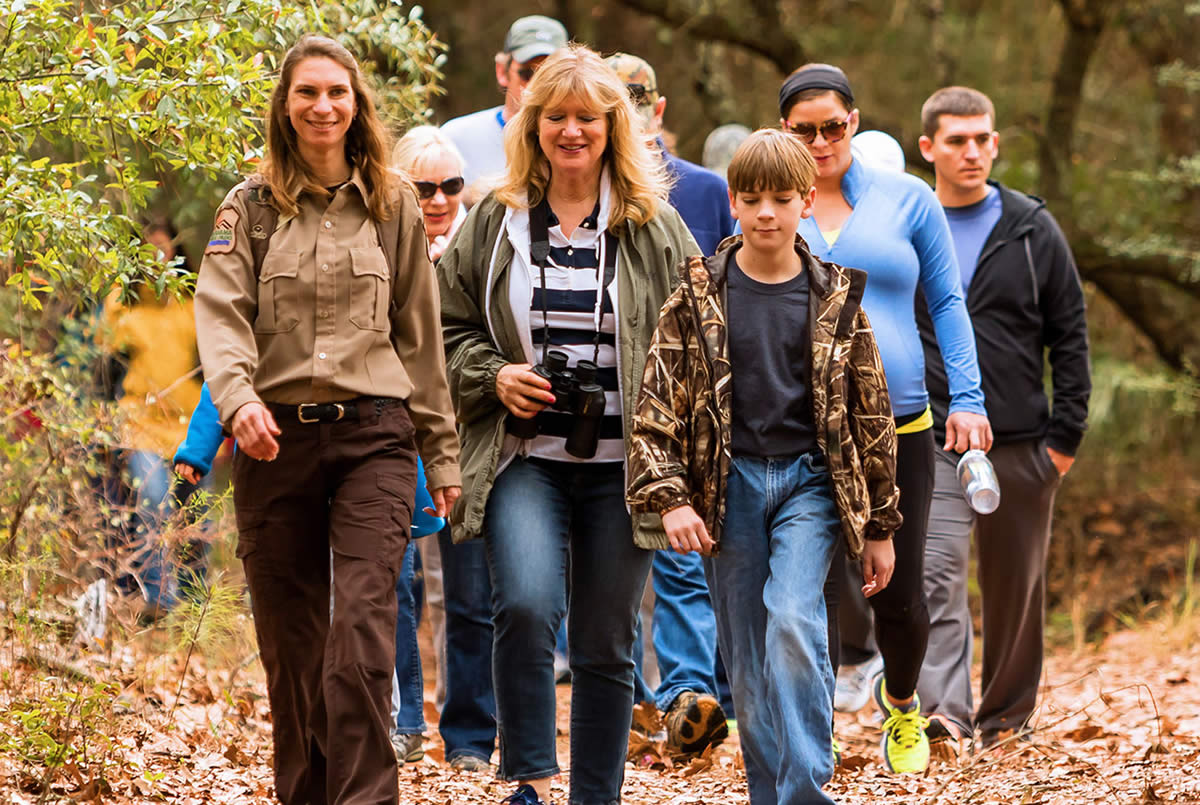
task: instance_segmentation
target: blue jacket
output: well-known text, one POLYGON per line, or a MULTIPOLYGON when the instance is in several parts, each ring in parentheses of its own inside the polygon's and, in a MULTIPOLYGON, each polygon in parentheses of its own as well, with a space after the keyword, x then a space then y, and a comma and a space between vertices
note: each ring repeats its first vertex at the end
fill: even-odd
POLYGON ((668 167, 668 171, 675 181, 669 196, 669 202, 678 212, 705 256, 715 255, 717 245, 725 238, 734 234, 734 222, 731 211, 727 183, 719 175, 669 153, 660 139, 658 143, 668 167))
MULTIPOLYGON (((202 386, 200 399, 191 415, 185 440, 176 451, 173 462, 186 464, 194 468, 202 475, 207 475, 214 459, 225 437, 206 381, 202 386)), ((423 508, 433 508, 432 497, 428 491, 422 463, 418 457, 417 469, 418 473, 415 504, 412 518, 411 537, 416 538, 438 532, 444 525, 444 519, 427 514, 423 508)))
POLYGON ((841 190, 853 210, 833 246, 829 246, 813 217, 802 219, 797 230, 816 257, 867 272, 867 286, 861 303, 872 325, 883 362, 894 416, 901 417, 919 413, 929 404, 921 339, 913 310, 918 284, 926 301, 949 382, 949 414, 959 410, 986 415, 973 331, 963 298, 961 280, 949 227, 942 207, 928 184, 914 176, 868 169, 855 159, 842 179, 841 190))

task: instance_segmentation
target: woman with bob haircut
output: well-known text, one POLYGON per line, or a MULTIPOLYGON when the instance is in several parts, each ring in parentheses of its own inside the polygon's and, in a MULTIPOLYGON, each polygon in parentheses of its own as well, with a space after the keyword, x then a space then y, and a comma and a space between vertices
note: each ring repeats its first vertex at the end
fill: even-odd
POLYGON ((551 780, 557 773, 553 654, 556 628, 566 612, 572 684, 570 803, 619 802, 632 707, 634 618, 652 559, 651 549, 669 547, 658 516, 630 516, 624 502, 624 464, 631 417, 658 311, 674 285, 678 263, 699 250, 679 216, 665 201, 668 187, 661 158, 648 149, 626 88, 598 54, 576 43, 549 56, 529 83, 521 110, 505 127, 508 171, 500 186, 475 207, 438 265, 448 372, 464 447, 464 495, 451 514, 455 542, 484 538, 493 587, 494 677, 501 745, 499 777, 520 784, 503 802, 530 805, 549 801, 551 780))
POLYGON ((420 452, 437 514, 443 515, 461 491, 457 440, 444 369, 436 286, 416 196, 388 166, 389 140, 353 55, 332 39, 307 34, 288 51, 271 102, 266 156, 260 172, 231 190, 219 209, 197 281, 196 322, 205 375, 222 424, 238 440, 232 473, 238 533, 237 555, 243 562, 272 710, 276 794, 283 803, 398 802, 397 766, 389 735, 397 603, 395 589, 408 541, 420 452))
MULTIPOLYGON (((438 670, 435 695, 445 759, 456 771, 488 770, 496 739, 495 707, 491 675, 493 631, 491 621, 491 595, 486 553, 481 541, 453 546, 448 528, 442 528, 437 535, 416 541, 421 557, 426 601, 429 607, 438 670)), ((393 152, 394 164, 414 182, 424 219, 431 260, 436 264, 467 215, 463 202, 465 161, 451 139, 437 127, 424 125, 412 128, 399 139, 393 152)), ((420 759, 423 727, 420 664, 418 660, 410 665, 408 704, 402 691, 397 726, 405 741, 418 749, 404 753, 404 759, 420 759)), ((416 613, 411 611, 412 587, 398 593, 400 604, 397 675, 401 680, 403 646, 417 647, 416 613)))

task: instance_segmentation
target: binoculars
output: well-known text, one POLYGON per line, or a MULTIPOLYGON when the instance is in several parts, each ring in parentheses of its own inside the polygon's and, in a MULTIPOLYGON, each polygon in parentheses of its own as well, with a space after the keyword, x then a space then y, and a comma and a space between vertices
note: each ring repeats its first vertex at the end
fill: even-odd
MULTIPOLYGON (((548 350, 543 362, 532 367, 531 371, 550 382, 555 401, 546 408, 571 415, 570 427, 566 439, 565 449, 572 456, 583 459, 593 458, 597 451, 601 423, 606 403, 604 389, 596 382, 597 366, 593 361, 579 360, 573 368, 568 368, 568 355, 561 350, 548 350)), ((534 439, 542 430, 545 420, 544 411, 530 419, 521 419, 509 413, 506 423, 508 433, 522 439, 534 439)))

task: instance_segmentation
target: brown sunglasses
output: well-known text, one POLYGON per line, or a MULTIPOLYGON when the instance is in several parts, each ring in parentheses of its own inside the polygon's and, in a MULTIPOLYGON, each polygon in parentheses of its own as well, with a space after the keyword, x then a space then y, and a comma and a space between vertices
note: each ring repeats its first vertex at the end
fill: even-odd
POLYGON ((823 136, 826 142, 831 144, 840 141, 845 137, 850 119, 849 114, 846 119, 841 121, 828 121, 816 126, 806 123, 800 123, 794 124, 786 122, 782 125, 785 130, 797 137, 806 144, 812 144, 816 139, 818 132, 823 136))

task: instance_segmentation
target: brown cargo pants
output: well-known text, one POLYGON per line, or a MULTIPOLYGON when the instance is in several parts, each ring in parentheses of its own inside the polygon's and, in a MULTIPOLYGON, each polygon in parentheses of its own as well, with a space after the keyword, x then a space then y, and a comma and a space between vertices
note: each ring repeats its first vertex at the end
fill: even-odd
POLYGON ((276 795, 284 805, 398 802, 397 766, 390 740, 390 705, 397 609, 395 588, 408 539, 416 482, 414 428, 404 404, 363 399, 350 404, 359 415, 352 421, 304 424, 298 420, 296 406, 269 405, 281 430, 279 456, 272 462, 259 462, 239 452, 233 462, 234 497, 239 536, 237 555, 243 561, 262 660, 266 672, 273 726, 276 795), (333 619, 330 615, 330 550, 333 557, 333 619))

